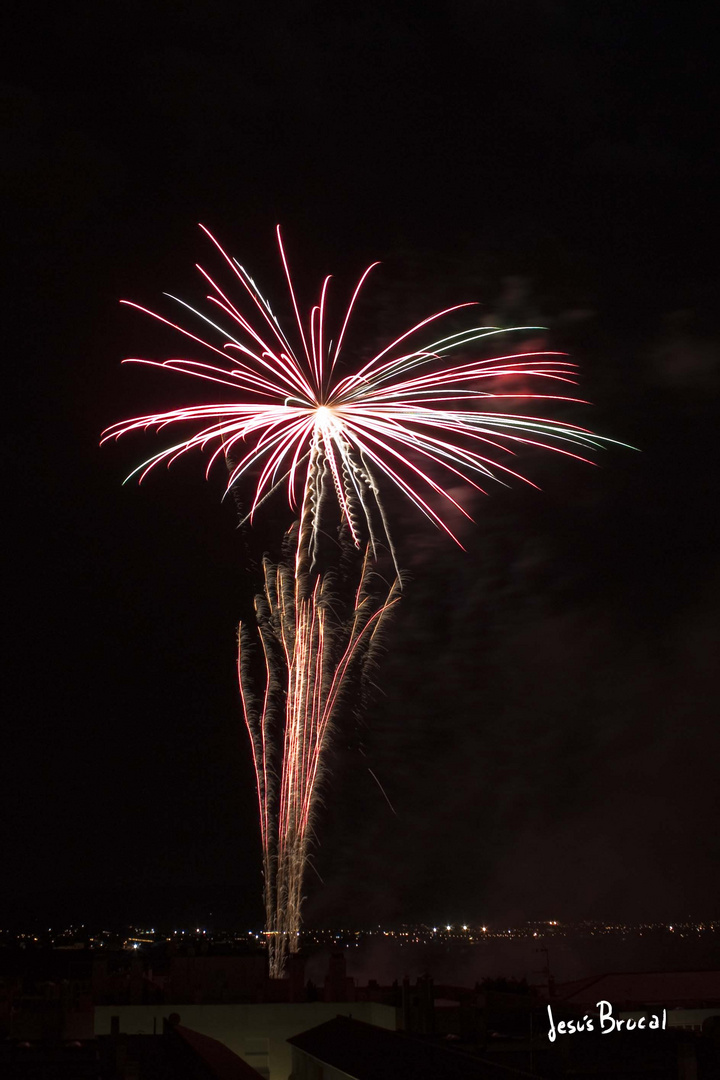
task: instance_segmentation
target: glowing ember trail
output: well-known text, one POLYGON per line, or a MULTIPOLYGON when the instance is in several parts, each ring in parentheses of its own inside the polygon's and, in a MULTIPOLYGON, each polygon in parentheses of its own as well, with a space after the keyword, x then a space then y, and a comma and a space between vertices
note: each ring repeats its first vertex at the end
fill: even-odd
POLYGON ((192 433, 144 462, 131 475, 143 480, 156 465, 171 462, 192 449, 210 450, 207 471, 221 458, 229 470, 228 491, 245 478, 251 483, 252 499, 247 521, 270 495, 282 488, 300 520, 291 531, 292 557, 276 566, 265 560, 263 592, 256 598, 257 635, 244 625, 239 629, 238 678, 256 774, 264 865, 264 892, 271 975, 283 976, 288 954, 298 948, 303 883, 328 738, 347 687, 363 674, 377 649, 384 620, 399 597, 400 577, 378 600, 372 563, 381 545, 389 547, 398 572, 380 489, 399 490, 431 521, 459 543, 448 522, 447 510, 469 516, 444 485, 461 481, 480 491, 479 480, 525 479, 496 458, 523 446, 541 447, 584 460, 575 449, 595 449, 608 441, 574 425, 497 410, 496 401, 515 399, 575 401, 563 395, 497 393, 497 380, 504 376, 525 376, 572 384, 574 366, 557 352, 507 354, 495 359, 466 359, 482 340, 507 331, 479 326, 437 337, 437 321, 473 304, 460 304, 423 318, 366 362, 346 367, 343 346, 354 305, 373 264, 361 275, 333 345, 325 328, 329 276, 305 323, 301 315, 278 226, 277 238, 296 322, 294 347, 251 277, 201 225, 227 264, 250 315, 201 267, 214 317, 176 300, 214 332, 216 344, 137 304, 131 305, 174 329, 212 355, 206 359, 126 360, 192 376, 225 388, 225 400, 146 415, 110 426, 102 441, 140 430, 180 425, 192 433), (343 611, 338 599, 339 573, 326 564, 321 547, 322 522, 333 509, 340 518, 340 543, 357 550, 355 582, 343 611), (434 339, 419 347, 413 343, 422 331, 434 339))
POLYGON ((318 785, 322 779, 324 752, 342 693, 376 653, 383 621, 399 597, 398 581, 379 605, 372 593, 370 557, 366 550, 347 618, 338 618, 337 577, 331 572, 316 575, 313 584, 307 575, 297 578, 291 566, 264 561, 265 592, 256 598, 256 614, 265 670, 262 692, 257 693, 257 680, 250 660, 254 634, 241 626, 239 638, 238 674, 244 714, 252 745, 260 812, 267 928, 272 974, 279 977, 284 970, 287 953, 297 949, 304 873, 307 865, 318 785))

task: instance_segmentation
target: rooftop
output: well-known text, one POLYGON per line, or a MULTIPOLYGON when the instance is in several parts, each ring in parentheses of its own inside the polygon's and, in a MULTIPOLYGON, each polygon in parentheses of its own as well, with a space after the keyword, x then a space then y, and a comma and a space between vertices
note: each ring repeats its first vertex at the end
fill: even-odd
POLYGON ((340 1070, 356 1080, 406 1080, 411 1077, 415 1080, 511 1080, 515 1078, 530 1077, 529 1073, 502 1066, 439 1044, 383 1029, 346 1017, 339 1016, 288 1040, 291 1046, 303 1051, 315 1059, 340 1070))

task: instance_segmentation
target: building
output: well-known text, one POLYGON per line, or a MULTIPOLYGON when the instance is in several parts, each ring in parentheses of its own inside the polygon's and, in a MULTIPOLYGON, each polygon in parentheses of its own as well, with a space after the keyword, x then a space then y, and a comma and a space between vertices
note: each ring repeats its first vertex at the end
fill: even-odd
POLYGON ((266 1080, 287 1080, 291 1070, 291 1049, 287 1040, 340 1014, 347 1015, 383 1029, 394 1030, 397 1025, 397 1010, 391 1006, 370 1002, 316 1002, 203 1005, 188 1004, 108 1005, 96 1006, 94 1012, 94 1031, 96 1037, 150 1035, 163 1033, 163 1020, 170 1018, 177 1024, 221 1043, 248 1063, 266 1080))
POLYGON ((109 1036, 100 1039, 68 1040, 43 1038, 35 1040, 5 1040, 0 1043, 0 1075, 5 1080, 113 1080, 160 1080, 262 1080, 262 1075, 221 1043, 180 1026, 166 1024, 161 1035, 109 1036))
POLYGON ((339 1016, 288 1040, 292 1048, 292 1069, 289 1080, 411 1080, 520 1080, 533 1074, 504 1065, 490 1062, 478 1056, 454 1049, 440 1042, 378 1028, 349 1017, 339 1016))
POLYGON ((555 999, 567 1006, 575 1006, 581 1009, 595 1009, 598 1001, 603 1000, 611 1002, 615 1012, 623 1018, 631 1017, 636 1018, 661 1009, 667 1009, 667 1028, 701 1032, 706 1024, 715 1018, 720 1025, 720 971, 703 971, 651 972, 616 972, 588 978, 556 987, 555 999))

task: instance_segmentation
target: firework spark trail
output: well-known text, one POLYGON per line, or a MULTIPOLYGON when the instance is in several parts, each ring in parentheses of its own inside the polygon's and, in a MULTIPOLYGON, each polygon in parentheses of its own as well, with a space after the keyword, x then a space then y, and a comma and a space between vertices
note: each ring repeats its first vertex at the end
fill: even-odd
POLYGON ((366 667, 376 647, 378 630, 399 598, 399 581, 392 585, 383 599, 374 602, 370 582, 372 571, 370 556, 366 550, 353 599, 351 616, 343 621, 335 613, 334 576, 328 573, 317 576, 310 590, 307 579, 299 583, 294 566, 264 562, 265 588, 258 600, 258 615, 265 668, 262 698, 254 708, 256 679, 245 659, 247 632, 241 627, 238 672, 243 711, 250 736, 258 792, 265 881, 266 918, 273 974, 282 975, 288 953, 296 950, 302 900, 302 886, 310 848, 324 753, 343 694, 349 687, 354 669, 366 667), (284 715, 283 733, 275 740, 267 739, 274 720, 282 711, 284 715), (286 680, 278 680, 274 648, 281 645, 286 680))
POLYGON ((297 354, 254 280, 201 225, 242 287, 256 316, 253 322, 202 267, 197 267, 211 291, 206 298, 219 314, 212 319, 186 302, 170 297, 221 337, 222 348, 145 307, 124 300, 214 354, 212 362, 181 358, 159 361, 135 358, 126 360, 190 376, 235 391, 229 400, 154 413, 114 424, 104 432, 103 442, 134 431, 191 425, 193 433, 142 463, 133 473, 142 481, 160 462, 168 465, 192 449, 210 450, 206 472, 222 457, 229 469, 228 492, 251 473, 254 485, 248 520, 273 493, 284 486, 291 508, 301 507, 293 535, 294 555, 275 566, 265 561, 263 590, 254 604, 259 653, 250 628, 239 627, 238 678, 244 719, 249 733, 257 787, 263 857, 265 907, 272 975, 283 975, 288 952, 297 948, 304 871, 307 864, 328 738, 350 681, 367 669, 379 645, 381 627, 400 594, 398 564, 381 498, 381 482, 403 492, 418 510, 457 541, 443 510, 470 516, 442 482, 460 480, 482 492, 478 480, 528 479, 488 454, 513 455, 517 447, 540 447, 586 461, 576 450, 593 450, 610 441, 574 424, 482 408, 499 400, 577 401, 561 394, 499 394, 490 381, 521 375, 556 383, 574 383, 574 365, 557 352, 507 354, 493 359, 462 359, 503 330, 479 326, 448 334, 418 348, 408 348, 409 338, 473 304, 456 304, 418 322, 348 374, 338 375, 351 314, 374 263, 363 272, 346 309, 334 350, 326 326, 330 277, 324 279, 319 299, 304 324, 279 228, 277 238, 301 347, 297 354), (336 574, 321 563, 322 516, 334 504, 339 512, 342 534, 358 552, 369 541, 359 566, 350 616, 337 615, 336 574), (379 599, 373 590, 371 562, 382 540, 390 549, 398 577, 379 599), (256 693, 258 667, 264 669, 261 694, 256 693))

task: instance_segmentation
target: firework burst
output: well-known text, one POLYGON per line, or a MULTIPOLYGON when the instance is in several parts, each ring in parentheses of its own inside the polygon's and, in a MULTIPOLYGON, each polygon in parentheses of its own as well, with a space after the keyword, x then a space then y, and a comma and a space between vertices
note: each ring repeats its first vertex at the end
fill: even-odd
POLYGON ((329 338, 327 314, 330 277, 324 279, 318 302, 303 320, 279 229, 276 234, 296 326, 287 334, 248 272, 203 227, 233 276, 235 292, 224 288, 200 266, 213 316, 172 297, 205 326, 202 336, 138 304, 130 304, 175 330, 205 352, 205 359, 127 360, 188 375, 223 388, 223 401, 154 413, 114 424, 104 433, 103 442, 139 430, 179 427, 185 432, 181 440, 149 458, 131 474, 141 481, 156 467, 197 449, 208 453, 207 471, 220 459, 228 466, 228 491, 245 482, 251 492, 247 521, 272 494, 283 489, 299 520, 292 534, 292 558, 275 565, 265 561, 263 589, 256 599, 256 631, 240 626, 238 678, 256 773, 263 852, 266 917, 272 975, 283 975, 288 951, 297 949, 303 883, 328 738, 349 682, 366 669, 378 646, 382 625, 398 598, 399 578, 378 597, 371 565, 381 543, 388 546, 398 569, 381 492, 396 490, 458 543, 447 519, 454 513, 469 514, 451 493, 460 481, 477 490, 485 480, 525 479, 505 462, 520 447, 541 447, 574 457, 607 442, 582 427, 502 410, 497 405, 515 399, 575 401, 563 394, 509 394, 496 391, 502 376, 538 378, 553 385, 573 383, 574 366, 560 352, 515 353, 489 359, 467 358, 505 330, 480 326, 438 336, 437 322, 473 304, 458 304, 423 318, 364 362, 347 363, 344 350, 349 324, 361 289, 377 262, 366 269, 353 292, 334 341, 329 338), (340 536, 360 552, 350 601, 341 616, 334 593, 338 576, 322 562, 320 547, 323 513, 333 505, 340 515, 340 536), (419 346, 419 335, 432 339, 419 346))
POLYGON ((195 429, 180 441, 151 457, 134 471, 141 481, 160 463, 169 464, 192 449, 210 450, 207 471, 219 459, 233 459, 227 489, 252 473, 254 489, 248 517, 272 492, 284 486, 291 506, 300 508, 308 529, 308 551, 315 556, 322 505, 332 492, 357 548, 362 546, 363 524, 374 551, 379 539, 392 544, 380 495, 381 481, 397 488, 436 525, 455 538, 443 514, 443 505, 468 515, 446 488, 460 480, 481 491, 481 480, 526 479, 502 461, 522 446, 538 446, 578 457, 569 447, 596 448, 604 441, 579 426, 498 410, 498 402, 530 397, 534 400, 578 400, 557 394, 507 394, 486 388, 504 376, 536 377, 556 383, 573 383, 574 366, 559 352, 522 353, 454 362, 454 357, 508 330, 474 326, 415 347, 410 343, 442 318, 474 304, 460 304, 437 312, 418 322, 349 374, 343 372, 343 347, 351 316, 362 287, 376 263, 365 269, 352 295, 335 342, 329 341, 326 324, 329 277, 325 278, 318 302, 303 322, 278 227, 277 238, 296 322, 297 348, 293 348, 268 303, 244 268, 227 254, 204 228, 240 284, 255 316, 252 322, 204 268, 197 267, 211 290, 206 297, 218 313, 213 319, 182 301, 177 301, 219 335, 218 345, 137 304, 131 304, 222 359, 222 363, 183 358, 159 361, 131 358, 125 361, 182 373, 234 391, 223 403, 197 405, 146 415, 112 425, 104 434, 105 440, 139 430, 175 426, 195 429))

